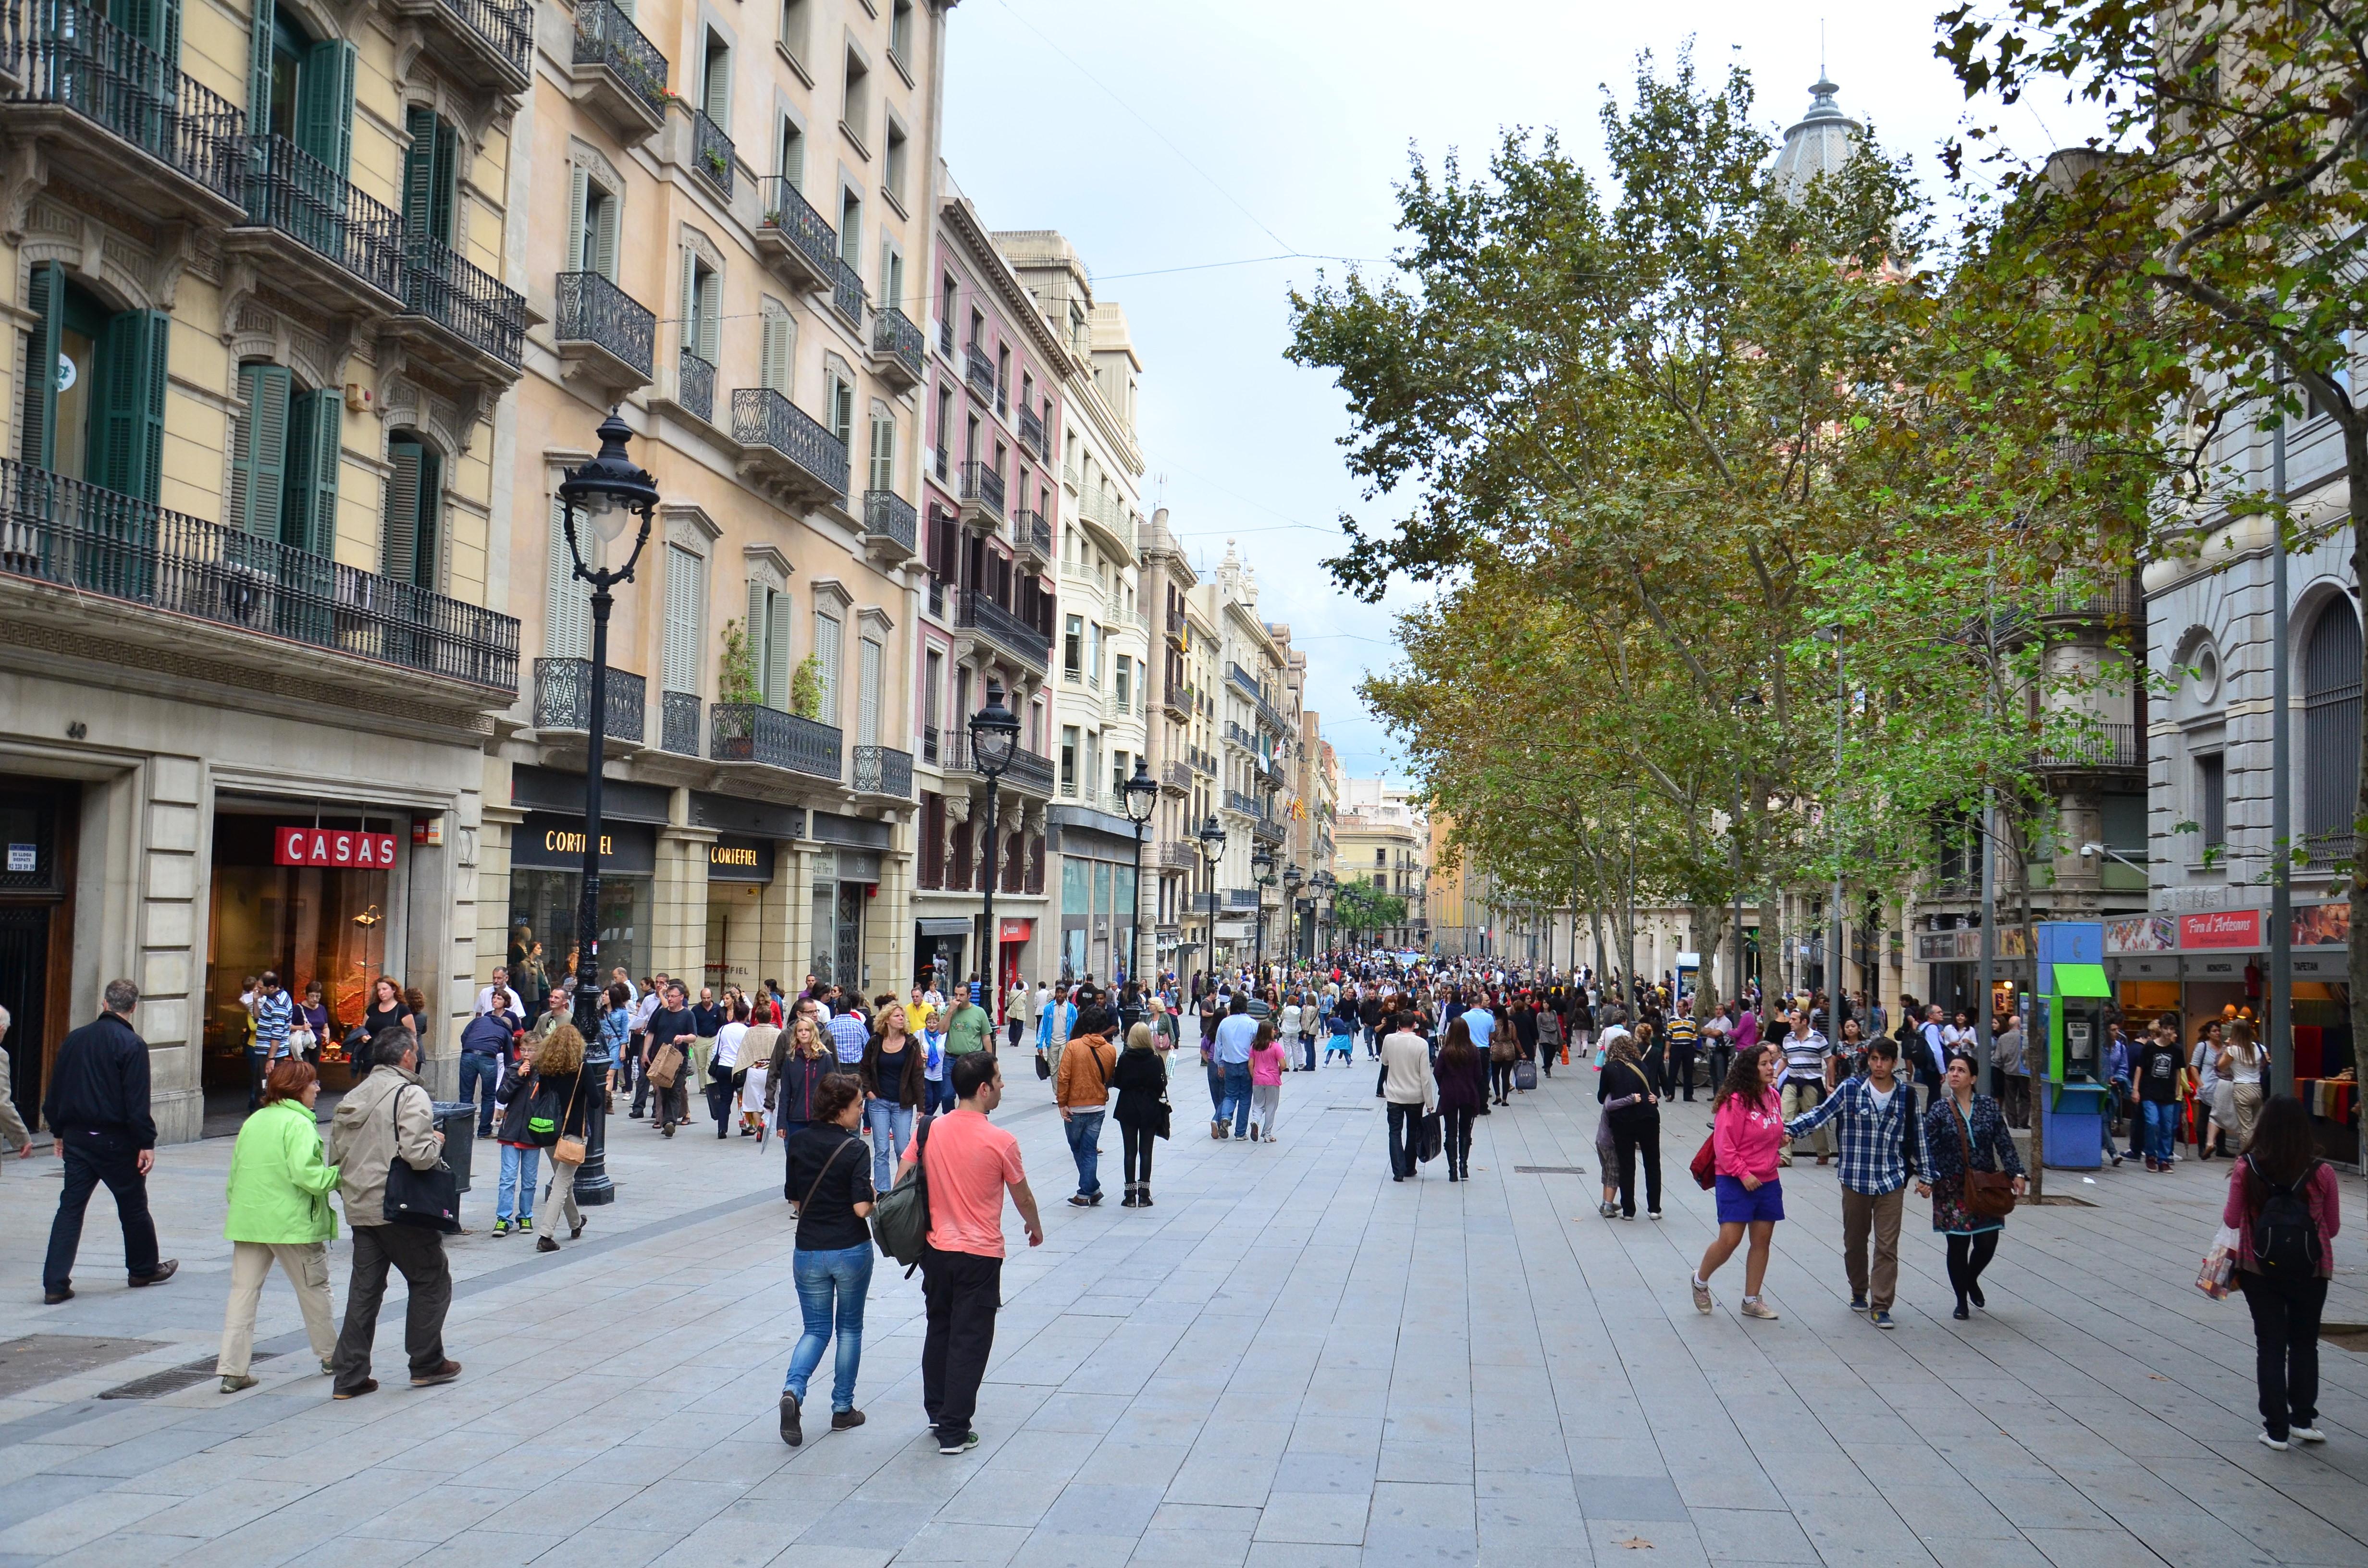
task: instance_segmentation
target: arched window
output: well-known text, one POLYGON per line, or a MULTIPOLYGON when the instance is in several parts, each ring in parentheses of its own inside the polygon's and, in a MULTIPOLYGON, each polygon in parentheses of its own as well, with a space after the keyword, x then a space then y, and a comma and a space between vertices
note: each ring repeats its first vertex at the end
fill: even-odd
POLYGON ((2305 781, 2304 830, 2314 858, 2349 858, 2357 807, 2362 721, 2362 634, 2359 621, 2348 604, 2340 599, 2328 603, 2313 625, 2303 651, 2305 781))

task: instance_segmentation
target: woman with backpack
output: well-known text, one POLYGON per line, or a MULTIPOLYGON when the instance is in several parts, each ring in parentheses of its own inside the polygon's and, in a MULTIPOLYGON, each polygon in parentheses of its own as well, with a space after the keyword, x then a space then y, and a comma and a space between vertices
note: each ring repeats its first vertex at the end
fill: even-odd
POLYGON ((2235 1278, 2251 1314, 2256 1339, 2259 1405, 2264 1425, 2258 1440, 2281 1452, 2292 1442, 2322 1443, 2325 1435, 2317 1427, 2320 1322, 2332 1271, 2332 1242, 2340 1229, 2338 1186, 2332 1168, 2317 1157, 2309 1116, 2298 1098, 2280 1094, 2263 1102, 2249 1145, 2231 1171, 2222 1225, 2237 1233, 2235 1278))

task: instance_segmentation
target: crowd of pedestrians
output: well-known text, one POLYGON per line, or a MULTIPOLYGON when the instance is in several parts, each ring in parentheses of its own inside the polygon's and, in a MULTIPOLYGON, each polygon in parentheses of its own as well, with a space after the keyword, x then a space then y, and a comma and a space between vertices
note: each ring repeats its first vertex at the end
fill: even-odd
MULTIPOLYGON (((1988 1309, 1982 1283, 2028 1180, 2014 1132, 2032 1107, 2013 1019, 1987 1055, 1975 1030, 1907 999, 1896 1031, 1863 1007, 1828 1039, 1824 997, 1745 998, 1703 1009, 1651 983, 1343 954, 1326 961, 1107 989, 1087 982, 988 994, 975 983, 863 997, 810 978, 797 995, 616 974, 581 1027, 568 989, 549 990, 534 1017, 497 970, 460 1034, 459 1084, 498 1161, 493 1237, 532 1234, 546 1252, 586 1229, 575 1189, 587 1145, 627 1090, 632 1105, 609 1135, 641 1122, 663 1139, 689 1124, 689 1085, 699 1084, 717 1140, 780 1141, 802 1325, 780 1396, 782 1439, 802 1446, 812 1380, 832 1353, 830 1429, 857 1427, 865 1301, 890 1210, 920 1216, 912 1249, 925 1300, 924 1403, 941 1454, 968 1451, 999 1301, 1007 1200, 1033 1246, 1044 1233, 1016 1138, 991 1119, 1008 1092, 1006 1067, 1030 1063, 1058 1112, 1076 1178, 1069 1207, 1101 1206, 1100 1136, 1117 1125, 1124 1209, 1151 1209, 1155 1148, 1171 1134, 1178 1062, 1197 1043, 1214 1142, 1273 1144, 1287 1123, 1289 1076, 1364 1064, 1373 1073, 1391 1180, 1405 1184, 1443 1153, 1450 1182, 1468 1182, 1478 1123, 1536 1092, 1556 1068, 1593 1078, 1603 1219, 1662 1221, 1666 1119, 1705 1089, 1706 1136, 1690 1168, 1710 1193, 1717 1230, 1688 1279, 1693 1307, 1714 1313, 1713 1279, 1742 1251, 1741 1317, 1779 1322, 1765 1292, 1791 1169, 1804 1159, 1835 1171, 1850 1311, 1884 1331, 1896 1328, 1907 1190, 1929 1202, 1959 1322, 1988 1309)), ((321 1129, 316 1057, 327 1030, 267 973, 250 988, 252 1099, 231 1157, 224 1230, 233 1252, 218 1373, 223 1393, 249 1389, 258 1302, 275 1267, 293 1288, 310 1345, 339 1401, 374 1392, 371 1348, 389 1273, 405 1280, 404 1354, 415 1388, 460 1377, 443 1342, 458 1197, 439 1207, 449 1153, 421 1068, 425 1001, 388 978, 346 1052, 363 1074, 321 1129), (343 1211, 353 1251, 342 1324, 334 1317, 327 1256, 343 1211)), ((2199 1030, 2192 1045, 2169 1016, 2131 1036, 2117 1020, 2100 1070, 2133 1127, 2125 1153, 2106 1117, 2105 1153, 2169 1172, 2183 1129, 2200 1158, 2233 1158, 2217 1245, 2255 1323, 2264 1444, 2318 1441, 2317 1338, 2339 1225, 2332 1171, 2317 1157, 2301 1102, 2266 1090, 2264 1049, 2245 1019, 2199 1030)), ((66 1175, 43 1273, 45 1301, 70 1301, 84 1211, 100 1184, 116 1198, 131 1287, 169 1281, 144 1197, 156 1141, 132 984, 115 981, 97 1018, 64 1038, 40 1108, 66 1175)), ((20 1121, 0 1116, 0 1136, 25 1156, 35 1143, 20 1121)))

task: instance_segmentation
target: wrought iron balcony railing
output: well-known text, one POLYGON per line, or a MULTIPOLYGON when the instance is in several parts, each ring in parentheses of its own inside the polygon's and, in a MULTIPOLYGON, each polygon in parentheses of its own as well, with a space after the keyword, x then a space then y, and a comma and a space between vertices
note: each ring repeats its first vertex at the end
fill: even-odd
POLYGON ((6 97, 16 103, 54 104, 67 108, 232 204, 242 201, 246 179, 245 118, 230 102, 184 75, 172 62, 108 20, 103 13, 60 0, 13 0, 0 20, 8 34, 0 43, 18 84, 6 97))
POLYGON ((2136 768, 2146 766, 2144 737, 2134 723, 2100 722, 2067 739, 2061 747, 2043 753, 2038 760, 2040 767, 2061 769, 2082 768, 2136 768))
POLYGON ((889 490, 873 489, 864 492, 865 532, 894 540, 908 552, 916 550, 917 538, 917 514, 913 505, 889 490))
POLYGON ((973 460, 962 464, 961 489, 964 502, 976 502, 998 517, 1003 516, 1005 502, 1005 482, 1002 474, 995 470, 984 460, 973 460))
POLYGON ((852 752, 851 788, 860 792, 882 794, 906 799, 912 798, 912 754, 901 750, 877 745, 857 745, 852 752))
POLYGON ((1179 794, 1189 793, 1190 787, 1190 772, 1185 762, 1170 758, 1162 763, 1161 781, 1164 788, 1179 794))
POLYGON ((577 0, 575 9, 573 62, 577 65, 607 67, 654 113, 663 115, 666 99, 667 60, 612 0, 577 0))
POLYGON ((324 164, 283 137, 267 135, 251 142, 246 187, 247 222, 283 233, 384 295, 403 299, 404 242, 400 214, 359 191, 324 164))
MULTIPOLYGON (((1017 746, 998 781, 1005 786, 1048 796, 1053 794, 1055 773, 1051 758, 1017 746)), ((972 759, 968 733, 959 728, 943 731, 944 772, 978 775, 972 759)))
POLYGON ((297 549, 10 460, 0 460, 0 574, 46 582, 81 593, 241 629, 512 694, 518 684, 518 623, 512 618, 297 549))
POLYGON ((732 395, 733 437, 744 446, 768 447, 816 483, 837 496, 847 494, 849 470, 847 448, 839 439, 776 390, 735 389, 732 395))
POLYGON ((1014 543, 1022 552, 1031 552, 1041 560, 1051 561, 1053 553, 1052 532, 1049 524, 1041 513, 1030 508, 1014 512, 1011 519, 1014 543))
POLYGON ((762 705, 717 703, 712 706, 710 756, 712 760, 757 763, 835 781, 841 777, 842 734, 838 729, 762 705))
POLYGON ((957 626, 981 634, 1005 652, 1042 671, 1049 668, 1051 638, 974 589, 962 592, 957 626))
POLYGON ((693 160, 700 171, 727 198, 733 193, 734 174, 734 146, 729 136, 701 110, 692 110, 691 117, 693 134, 693 160))
POLYGON ((924 375, 926 367, 926 346, 921 329, 894 304, 883 304, 875 312, 872 342, 875 350, 894 359, 916 381, 924 375))
POLYGON ((842 258, 837 263, 832 292, 832 304, 837 312, 860 333, 862 325, 866 290, 854 267, 842 258))
POLYGON ((701 419, 712 422, 716 368, 686 347, 678 353, 677 403, 701 419))
POLYGON ((830 223, 808 201, 795 185, 783 176, 764 178, 760 187, 762 216, 759 234, 777 234, 801 271, 816 286, 835 285, 837 274, 837 235, 830 223))
POLYGON ((662 692, 662 748, 668 753, 697 757, 700 754, 700 737, 702 702, 697 694, 668 690, 662 692))
POLYGON ((968 384, 982 396, 990 399, 994 396, 996 378, 993 359, 979 344, 974 342, 965 346, 965 372, 968 384))
MULTIPOLYGON (((586 657, 546 657, 534 660, 534 722, 539 731, 587 732, 592 710, 592 662, 586 657)), ((640 744, 644 734, 645 677, 611 667, 606 672, 604 735, 609 740, 640 744)))
POLYGON ((655 314, 631 298, 602 274, 587 272, 563 272, 558 277, 556 334, 559 342, 589 342, 647 380, 654 367, 655 314))
POLYGON ((1022 442, 1035 449, 1041 460, 1050 461, 1047 438, 1044 423, 1038 412, 1023 403, 1019 408, 1018 420, 1019 431, 1022 442))
POLYGON ((442 5, 521 74, 527 73, 531 47, 534 15, 532 4, 504 4, 502 0, 439 0, 442 5))
POLYGON ((523 298, 438 241, 423 233, 407 236, 403 293, 409 312, 423 316, 514 369, 522 366, 526 307, 523 298))

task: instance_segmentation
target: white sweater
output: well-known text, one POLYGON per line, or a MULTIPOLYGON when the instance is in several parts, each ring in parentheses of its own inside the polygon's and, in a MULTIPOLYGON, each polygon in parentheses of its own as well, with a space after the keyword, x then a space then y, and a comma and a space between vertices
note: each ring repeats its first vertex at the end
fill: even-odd
POLYGON ((1406 1105, 1421 1104, 1426 1113, 1436 1108, 1437 1086, 1424 1038, 1408 1030, 1386 1035, 1381 1045, 1381 1059, 1385 1075, 1384 1095, 1387 1101, 1406 1105))

